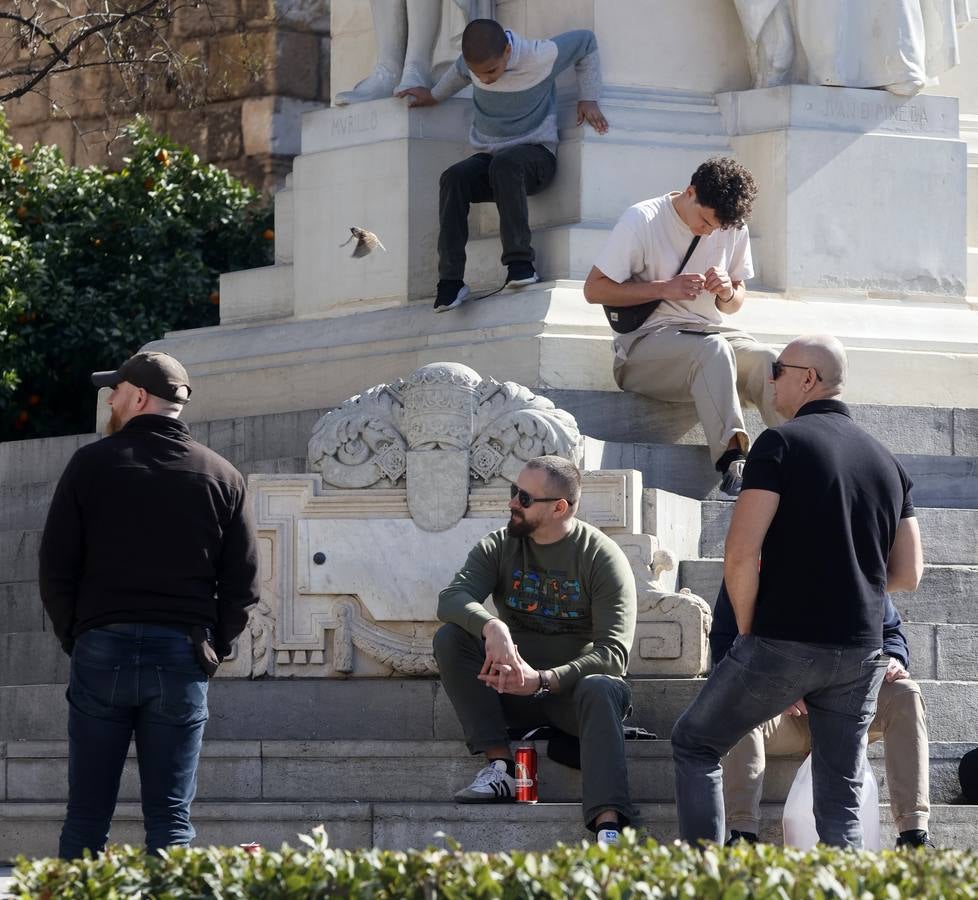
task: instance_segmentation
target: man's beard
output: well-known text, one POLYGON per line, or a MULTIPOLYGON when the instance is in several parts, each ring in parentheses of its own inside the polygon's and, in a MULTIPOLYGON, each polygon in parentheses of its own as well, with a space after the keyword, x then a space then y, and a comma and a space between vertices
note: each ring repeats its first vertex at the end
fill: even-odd
POLYGON ((537 528, 540 523, 529 523, 525 517, 519 517, 511 511, 511 514, 507 529, 509 535, 516 538, 522 538, 529 537, 537 528))
POLYGON ((120 430, 123 426, 120 415, 116 409, 112 407, 109 421, 106 427, 106 434, 111 435, 120 430))

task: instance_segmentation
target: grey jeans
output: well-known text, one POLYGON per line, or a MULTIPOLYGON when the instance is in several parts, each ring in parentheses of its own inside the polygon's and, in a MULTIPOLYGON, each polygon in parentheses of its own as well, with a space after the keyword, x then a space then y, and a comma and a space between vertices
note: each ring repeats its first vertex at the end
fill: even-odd
MULTIPOLYGON (((454 624, 445 624, 435 634, 433 644, 442 682, 462 726, 468 748, 474 755, 509 742, 507 728, 514 727, 530 729, 542 725, 550 725, 580 738, 584 822, 590 829, 599 811, 615 809, 625 824, 636 821, 637 813, 629 798, 622 720, 630 708, 631 690, 623 678, 601 675, 589 675, 579 680, 572 689, 540 698, 499 694, 477 679, 485 659, 484 642, 454 624)), ((530 665, 534 665, 532 646, 525 639, 520 642, 520 652, 530 665)), ((539 635, 539 641, 546 641, 546 635, 539 635)), ((537 666, 550 667, 539 661, 537 666)))
POLYGON ((812 738, 814 814, 821 842, 842 847, 862 848, 863 837, 857 814, 861 789, 861 761, 866 748, 868 728, 874 716, 877 696, 889 660, 878 647, 836 647, 770 639, 741 635, 711 674, 698 697, 680 717, 672 733, 680 838, 691 842, 700 840, 723 841, 725 830, 721 759, 747 732, 781 712, 800 697, 806 701, 812 738))

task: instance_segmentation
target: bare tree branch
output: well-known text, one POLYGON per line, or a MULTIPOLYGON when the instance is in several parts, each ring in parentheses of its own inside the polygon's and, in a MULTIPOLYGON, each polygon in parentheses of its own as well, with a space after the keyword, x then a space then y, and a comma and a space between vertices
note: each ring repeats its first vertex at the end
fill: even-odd
POLYGON ((190 93, 187 84, 181 82, 182 75, 189 72, 189 61, 170 40, 169 29, 175 13, 190 6, 210 11, 211 0, 197 0, 184 4, 175 4, 169 0, 80 0, 76 9, 56 0, 9 0, 0 14, 0 103, 15 100, 37 90, 50 77, 103 65, 117 70, 128 90, 140 83, 146 91, 146 69, 165 73, 167 90, 179 85, 184 93, 190 93))

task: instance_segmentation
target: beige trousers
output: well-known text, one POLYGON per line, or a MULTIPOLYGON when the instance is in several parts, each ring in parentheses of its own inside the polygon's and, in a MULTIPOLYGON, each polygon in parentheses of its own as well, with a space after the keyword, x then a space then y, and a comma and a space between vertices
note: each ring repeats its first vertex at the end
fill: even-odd
POLYGON ((670 402, 694 402, 714 463, 727 451, 730 440, 736 436, 745 454, 749 446, 749 438, 745 428, 741 399, 755 404, 767 426, 780 425, 784 420, 773 407, 773 386, 770 382, 771 365, 777 357, 775 351, 744 332, 723 326, 710 326, 709 332, 702 334, 679 333, 682 326, 664 325, 648 333, 619 336, 618 342, 627 355, 625 361, 616 356, 614 374, 620 388, 655 399, 670 402))
MULTIPOLYGON (((927 830, 929 818, 929 752, 925 706, 918 685, 909 678, 893 682, 884 681, 879 692, 876 715, 870 726, 868 739, 871 743, 883 739, 885 764, 892 811, 899 832, 915 829, 927 830)), ((812 748, 807 716, 792 717, 779 715, 751 731, 733 747, 722 761, 726 821, 729 829, 758 834, 766 755, 807 754, 812 748)))

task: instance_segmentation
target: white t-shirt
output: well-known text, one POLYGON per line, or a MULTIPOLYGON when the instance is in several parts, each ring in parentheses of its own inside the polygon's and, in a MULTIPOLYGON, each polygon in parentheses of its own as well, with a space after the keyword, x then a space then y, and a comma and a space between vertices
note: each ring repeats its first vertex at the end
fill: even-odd
MULTIPOLYGON (((672 201, 679 193, 672 193, 637 203, 623 213, 593 265, 615 282, 668 280, 674 277, 694 235, 676 211, 672 201)), ((683 270, 684 274, 703 274, 712 266, 726 270, 733 281, 745 281, 754 275, 747 227, 719 229, 701 239, 683 270)), ((662 301, 638 331, 647 331, 665 324, 695 327, 723 323, 725 318, 717 308, 714 293, 703 291, 693 301, 683 302, 662 301)))

